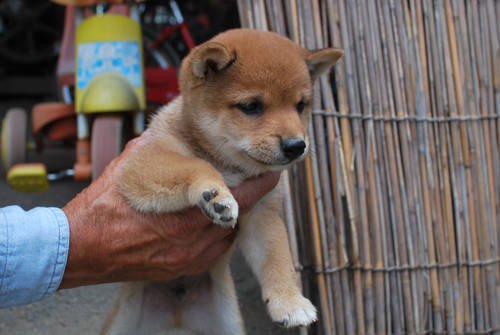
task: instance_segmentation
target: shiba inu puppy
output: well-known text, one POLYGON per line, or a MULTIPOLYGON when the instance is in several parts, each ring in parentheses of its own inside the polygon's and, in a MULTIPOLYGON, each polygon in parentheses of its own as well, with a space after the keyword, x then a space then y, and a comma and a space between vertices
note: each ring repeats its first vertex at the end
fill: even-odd
MULTIPOLYGON (((282 194, 280 184, 263 198, 248 214, 238 216, 238 206, 228 187, 237 186, 245 180, 271 170, 283 170, 305 157, 309 148, 307 127, 311 112, 314 81, 343 55, 343 50, 331 48, 310 52, 278 34, 245 29, 237 29, 223 33, 194 49, 183 62, 180 73, 180 85, 182 96, 159 110, 151 123, 148 143, 133 154, 127 163, 120 181, 120 189, 129 203, 139 211, 159 213, 179 211, 191 206, 200 206, 206 215, 217 224, 227 227, 240 226, 237 241, 262 287, 262 296, 272 320, 288 327, 308 325, 316 320, 316 309, 300 292, 288 245, 287 234, 279 215, 282 194)), ((167 282, 138 282, 124 283, 117 306, 107 321, 103 334, 190 334, 237 335, 245 332, 228 263, 233 248, 221 262, 202 275, 181 278, 167 282)))

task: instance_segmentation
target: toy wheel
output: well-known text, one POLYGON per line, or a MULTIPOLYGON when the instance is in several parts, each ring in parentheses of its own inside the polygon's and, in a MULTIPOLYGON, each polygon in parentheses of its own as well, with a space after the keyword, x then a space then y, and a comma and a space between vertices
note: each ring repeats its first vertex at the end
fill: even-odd
POLYGON ((106 166, 115 158, 120 154, 124 146, 125 142, 124 130, 125 126, 125 119, 123 115, 117 114, 110 114, 97 116, 92 125, 91 148, 92 181, 93 180, 97 179, 103 172, 106 166))
POLYGON ((1 148, 3 165, 6 173, 14 164, 19 164, 26 163, 27 159, 26 149, 27 147, 27 113, 24 109, 18 108, 11 108, 7 113, 2 123, 2 144, 1 148))

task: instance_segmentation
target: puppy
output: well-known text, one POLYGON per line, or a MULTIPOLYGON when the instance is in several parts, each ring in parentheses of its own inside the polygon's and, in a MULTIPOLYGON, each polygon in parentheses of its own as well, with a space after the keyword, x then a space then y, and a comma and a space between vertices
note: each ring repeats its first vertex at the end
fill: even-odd
MULTIPOLYGON (((182 95, 167 106, 161 108, 151 123, 148 143, 131 156, 123 172, 119 186, 126 200, 139 211, 160 213, 180 211, 191 206, 199 206, 214 223, 228 228, 240 224, 237 241, 262 287, 262 296, 272 320, 288 327, 308 325, 316 320, 316 309, 301 293, 292 263, 285 227, 279 216, 282 193, 280 184, 257 204, 250 213, 238 216, 238 206, 228 187, 235 187, 247 179, 271 170, 283 170, 305 157, 309 147, 307 127, 310 118, 313 94, 312 86, 317 78, 334 64, 343 54, 343 50, 330 48, 312 52, 303 49, 289 40, 276 34, 245 29, 236 29, 221 34, 194 49, 182 63, 179 80, 182 95)), ((228 263, 233 248, 221 262, 202 275, 181 278, 167 282, 138 282, 124 283, 116 306, 106 323, 102 334, 178 334, 237 335, 245 332, 228 263)))

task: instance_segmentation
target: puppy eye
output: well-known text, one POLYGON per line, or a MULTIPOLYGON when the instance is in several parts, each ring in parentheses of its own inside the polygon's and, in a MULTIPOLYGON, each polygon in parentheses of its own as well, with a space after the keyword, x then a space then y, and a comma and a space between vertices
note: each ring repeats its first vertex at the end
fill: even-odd
POLYGON ((262 114, 263 110, 263 107, 261 103, 256 101, 255 101, 248 103, 244 104, 240 104, 236 105, 240 110, 246 114, 251 115, 258 115, 262 114))
POLYGON ((302 113, 306 105, 306 103, 302 101, 298 103, 296 107, 296 108, 298 112, 298 113, 302 113))

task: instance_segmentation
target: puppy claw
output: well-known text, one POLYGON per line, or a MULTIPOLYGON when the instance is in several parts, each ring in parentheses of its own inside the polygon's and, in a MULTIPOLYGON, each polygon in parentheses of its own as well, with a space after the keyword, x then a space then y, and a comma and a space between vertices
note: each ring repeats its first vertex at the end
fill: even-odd
POLYGON ((220 219, 225 222, 229 222, 235 218, 231 217, 226 217, 222 216, 220 219))
POLYGON ((213 198, 217 196, 217 192, 218 193, 216 189, 211 189, 213 190, 203 192, 203 194, 202 195, 205 201, 208 202, 213 199, 213 198))
POLYGON ((229 208, 225 206, 220 204, 221 203, 216 203, 215 202, 214 207, 215 212, 219 213, 223 212, 226 208, 229 208))
POLYGON ((284 320, 283 322, 277 322, 278 325, 282 327, 286 327, 288 323, 288 320, 284 320))
POLYGON ((215 219, 215 217, 210 211, 205 208, 205 203, 204 205, 203 201, 200 201, 200 207, 204 213, 207 217, 213 220, 215 219))
POLYGON ((200 206, 207 217, 211 219, 216 223, 226 227, 235 227, 238 214, 238 205, 229 190, 221 189, 210 189, 201 193, 200 206))
POLYGON ((316 309, 309 300, 300 295, 294 296, 296 297, 286 299, 279 297, 270 300, 268 304, 268 310, 273 320, 281 326, 288 328, 302 326, 307 326, 317 320, 317 316, 316 309))

